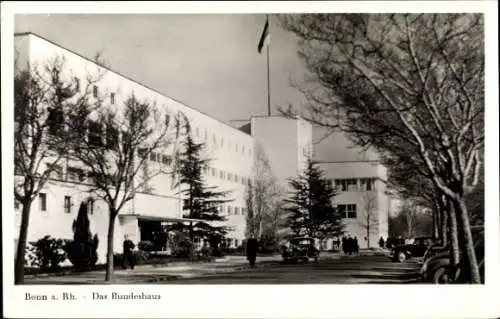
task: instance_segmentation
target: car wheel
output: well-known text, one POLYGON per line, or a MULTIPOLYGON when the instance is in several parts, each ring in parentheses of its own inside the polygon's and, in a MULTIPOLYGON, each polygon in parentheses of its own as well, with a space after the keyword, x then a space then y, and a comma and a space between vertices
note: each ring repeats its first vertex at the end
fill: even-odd
POLYGON ((406 260, 406 256, 404 252, 399 252, 397 256, 397 261, 400 262, 404 262, 406 260))
POLYGON ((452 278, 451 278, 449 273, 447 267, 441 267, 437 269, 436 269, 433 275, 433 280, 431 281, 435 284, 447 284, 452 282, 452 278))

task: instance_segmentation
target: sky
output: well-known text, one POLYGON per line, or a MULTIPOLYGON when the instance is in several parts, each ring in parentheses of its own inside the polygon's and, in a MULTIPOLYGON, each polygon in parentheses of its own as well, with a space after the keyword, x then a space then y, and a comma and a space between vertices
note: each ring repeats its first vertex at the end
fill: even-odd
MULTIPOLYGON (((90 58, 94 57, 96 52, 101 52, 103 60, 110 68, 206 114, 228 123, 234 120, 248 119, 253 115, 267 115, 267 77, 266 54, 257 52, 257 46, 265 21, 265 15, 261 14, 81 14, 31 14, 15 16, 15 32, 33 32, 66 48, 90 58)), ((271 43, 270 48, 270 63, 271 113, 277 115, 277 107, 306 105, 305 99, 296 89, 290 86, 290 80, 301 80, 306 72, 297 54, 297 38, 280 27, 277 17, 270 16, 271 43)), ((340 154, 332 147, 332 141, 327 140, 315 146, 315 154, 318 159, 334 161, 352 159, 346 152, 340 154)), ((314 141, 318 141, 323 134, 316 129, 314 141)))

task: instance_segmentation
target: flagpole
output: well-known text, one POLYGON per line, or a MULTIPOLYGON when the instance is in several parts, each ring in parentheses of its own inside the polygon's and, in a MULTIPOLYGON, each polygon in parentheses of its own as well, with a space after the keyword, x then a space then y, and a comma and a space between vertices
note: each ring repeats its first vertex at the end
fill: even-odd
MULTIPOLYGON (((268 93, 267 100, 268 112, 268 116, 271 116, 271 112, 270 93, 270 76, 269 57, 269 49, 270 45, 268 44, 266 49, 267 51, 267 89, 268 93)), ((266 22, 269 23, 268 16, 268 14, 266 14, 266 22)))

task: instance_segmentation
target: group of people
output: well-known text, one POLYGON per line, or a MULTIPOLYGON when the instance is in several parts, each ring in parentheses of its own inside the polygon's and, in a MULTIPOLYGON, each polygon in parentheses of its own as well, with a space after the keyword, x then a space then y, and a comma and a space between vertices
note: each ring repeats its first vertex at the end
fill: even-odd
POLYGON ((359 246, 357 237, 351 237, 349 234, 346 238, 346 236, 342 237, 342 249, 345 255, 359 254, 359 246))

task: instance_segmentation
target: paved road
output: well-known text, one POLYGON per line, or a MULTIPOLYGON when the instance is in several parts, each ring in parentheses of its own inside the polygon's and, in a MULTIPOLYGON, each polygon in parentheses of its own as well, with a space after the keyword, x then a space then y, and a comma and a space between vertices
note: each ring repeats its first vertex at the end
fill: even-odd
MULTIPOLYGON (((329 256, 316 263, 286 264, 280 263, 279 258, 259 258, 256 268, 249 268, 244 257, 229 258, 220 262, 197 264, 176 265, 172 264, 165 267, 154 267, 148 266, 138 267, 134 270, 115 270, 114 284, 140 284, 144 283, 163 284, 298 284, 302 283, 317 284, 356 284, 385 283, 392 284, 412 282, 419 266, 414 262, 392 263, 387 256, 357 256, 349 257, 329 256)), ((97 271, 88 273, 59 276, 36 277, 26 278, 25 284, 103 284, 104 272, 97 271)))
POLYGON ((277 263, 259 264, 256 269, 245 268, 238 271, 195 278, 188 278, 162 282, 168 284, 299 284, 303 283, 312 284, 398 284, 415 282, 415 276, 419 268, 416 262, 393 263, 385 256, 358 256, 354 257, 342 257, 338 259, 321 260, 317 263, 299 264, 285 264, 277 263))

